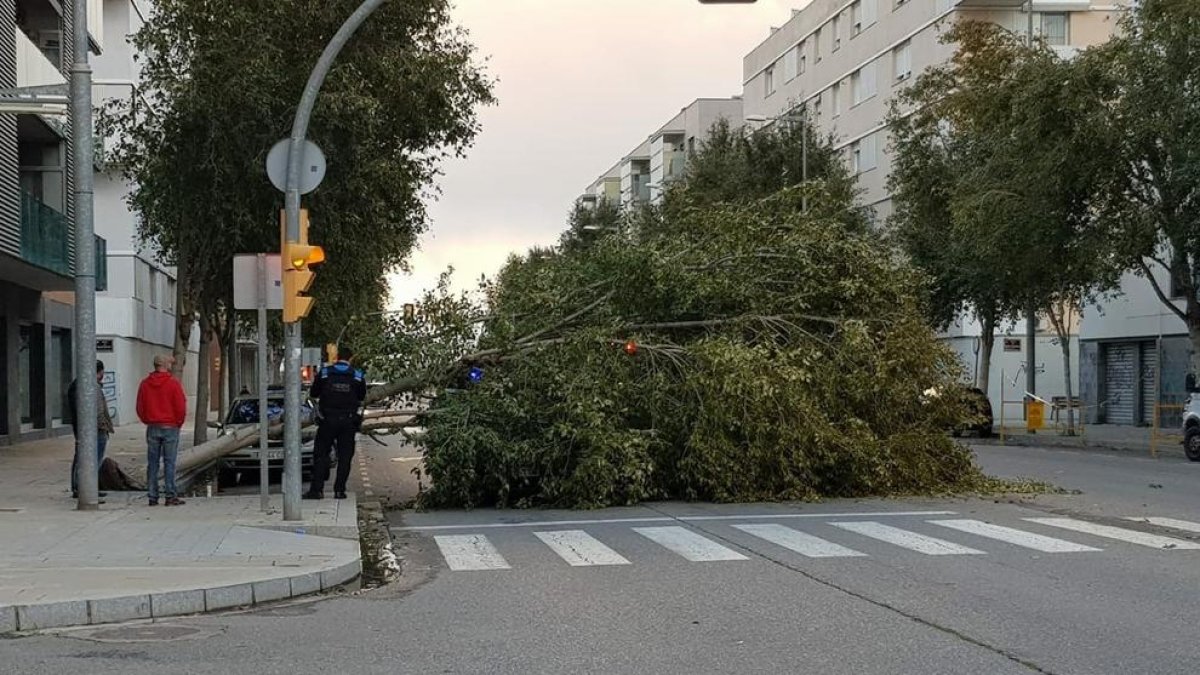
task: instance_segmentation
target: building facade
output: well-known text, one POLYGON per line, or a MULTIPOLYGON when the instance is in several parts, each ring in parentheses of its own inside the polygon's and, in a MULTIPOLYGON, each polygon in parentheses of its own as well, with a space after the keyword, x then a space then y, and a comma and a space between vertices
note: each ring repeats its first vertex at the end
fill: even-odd
POLYGON ((743 118, 742 102, 739 97, 724 99, 704 98, 693 101, 670 120, 642 141, 630 152, 589 186, 580 199, 585 204, 604 200, 627 207, 660 201, 668 184, 682 177, 689 153, 695 152, 703 143, 709 131, 722 118, 734 126, 741 126, 743 118))
MULTIPOLYGON (((891 169, 890 143, 885 120, 893 97, 924 69, 946 62, 954 53, 954 45, 940 41, 945 28, 960 18, 990 21, 1022 35, 1031 32, 1065 55, 1109 39, 1123 10, 1115 0, 980 0, 814 0, 803 9, 794 10, 788 22, 770 30, 769 36, 745 57, 743 98, 747 119, 764 119, 768 125, 802 107, 822 135, 831 135, 863 191, 863 202, 873 209, 875 222, 883 224, 893 211, 886 181, 891 169)), ((990 369, 989 397, 997 417, 1023 419, 1022 400, 1025 392, 1027 353, 1025 321, 1021 320, 998 329, 990 369)), ((1039 321, 1034 358, 1038 381, 1037 394, 1046 400, 1066 394, 1066 379, 1060 345, 1046 321, 1039 321)), ((965 315, 942 335, 959 354, 969 376, 979 372, 981 326, 965 315)), ((1089 396, 1085 374, 1096 351, 1085 346, 1081 360, 1078 333, 1071 338, 1072 394, 1089 396)), ((1085 331, 1090 315, 1074 322, 1080 331, 1085 331)))
MULTIPOLYGON (((0 445, 71 432, 63 422, 67 388, 78 366, 74 362, 74 245, 71 132, 65 106, 29 106, 28 111, 0 112, 0 445)), ((137 381, 149 371, 153 354, 172 349, 175 291, 172 271, 155 262, 154 253, 140 249, 136 235, 136 220, 124 200, 130 188, 119 176, 118 167, 105 165, 103 141, 96 152, 95 194, 97 351, 108 370, 101 390, 117 423, 133 422, 137 381)), ((71 3, 54 0, 0 0, 0 88, 10 93, 26 87, 67 85, 70 67, 71 3)), ((142 24, 151 8, 146 0, 89 0, 87 21, 95 83, 92 97, 97 107, 115 99, 134 101, 138 69, 127 38, 142 24)))

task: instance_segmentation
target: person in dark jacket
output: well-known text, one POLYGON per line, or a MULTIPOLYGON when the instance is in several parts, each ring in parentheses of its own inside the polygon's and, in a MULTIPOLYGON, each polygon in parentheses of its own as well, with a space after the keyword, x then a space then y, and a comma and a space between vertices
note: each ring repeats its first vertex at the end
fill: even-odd
POLYGON ((331 449, 337 452, 337 470, 334 485, 335 499, 346 499, 346 486, 355 449, 355 437, 361 425, 360 407, 366 395, 366 382, 364 373, 350 364, 354 353, 347 347, 343 346, 338 349, 338 362, 321 368, 311 386, 309 394, 311 398, 318 399, 318 429, 314 446, 315 459, 309 491, 303 495, 303 499, 323 499, 324 482, 328 479, 331 449))
POLYGON ((146 425, 147 453, 148 468, 147 473, 148 500, 150 506, 156 506, 159 501, 158 470, 161 461, 167 506, 183 505, 176 492, 176 462, 181 428, 186 419, 186 398, 179 382, 171 374, 170 370, 175 359, 167 354, 154 357, 154 370, 140 383, 136 405, 138 417, 146 425))
MULTIPOLYGON (((82 420, 78 419, 77 402, 77 380, 73 380, 68 387, 67 396, 68 423, 72 425, 74 435, 76 439, 74 457, 72 462, 70 479, 72 498, 78 498, 78 469, 80 454, 78 426, 81 422, 88 423, 91 417, 86 417, 82 420)), ((96 420, 97 427, 96 468, 98 473, 103 462, 108 439, 114 430, 113 422, 108 410, 107 402, 102 393, 97 391, 97 400, 96 420)), ((97 360, 95 374, 98 385, 102 380, 105 370, 104 362, 97 360)), ((100 498, 108 495, 104 492, 99 492, 100 498)))

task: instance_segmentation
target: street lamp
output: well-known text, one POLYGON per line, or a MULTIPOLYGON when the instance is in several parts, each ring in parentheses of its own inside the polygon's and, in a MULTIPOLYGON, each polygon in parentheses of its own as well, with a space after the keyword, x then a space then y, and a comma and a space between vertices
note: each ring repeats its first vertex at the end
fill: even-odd
MULTIPOLYGON (((802 183, 807 183, 808 171, 808 142, 809 130, 806 117, 802 114, 799 118, 803 124, 802 133, 802 183)), ((750 115, 743 118, 746 122, 766 124, 768 121, 791 120, 797 119, 794 115, 789 114, 783 116, 769 117, 761 115, 750 115)), ((807 194, 802 192, 802 211, 807 213, 807 194)))

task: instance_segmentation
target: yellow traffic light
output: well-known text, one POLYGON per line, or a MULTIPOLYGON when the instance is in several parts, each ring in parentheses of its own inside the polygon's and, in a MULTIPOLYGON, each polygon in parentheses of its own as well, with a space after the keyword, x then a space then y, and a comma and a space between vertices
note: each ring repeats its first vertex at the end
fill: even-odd
POLYGON ((303 294, 311 287, 315 274, 310 267, 324 262, 325 256, 321 247, 308 244, 308 212, 303 208, 300 213, 299 241, 288 241, 286 234, 286 215, 281 211, 281 256, 283 291, 283 322, 294 323, 306 318, 316 300, 303 294))

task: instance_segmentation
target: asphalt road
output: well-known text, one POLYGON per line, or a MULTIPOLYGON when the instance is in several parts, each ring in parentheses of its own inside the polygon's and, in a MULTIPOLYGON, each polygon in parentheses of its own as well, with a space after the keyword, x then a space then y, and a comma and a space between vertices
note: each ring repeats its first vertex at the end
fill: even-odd
POLYGON ((34 636, 0 643, 0 672, 30 674, 73 672, 137 674, 173 670, 192 673, 828 673, 832 674, 1019 673, 1196 673, 1200 654, 1193 628, 1200 620, 1200 532, 1200 512, 1199 467, 1179 461, 1023 448, 980 448, 981 464, 995 474, 1041 478, 1083 493, 1046 495, 1032 499, 839 501, 815 505, 660 505, 586 512, 446 512, 394 515, 397 541, 406 561, 403 583, 349 597, 169 622, 162 627, 203 631, 174 641, 112 642, 92 639, 128 636, 129 631, 34 636))

